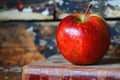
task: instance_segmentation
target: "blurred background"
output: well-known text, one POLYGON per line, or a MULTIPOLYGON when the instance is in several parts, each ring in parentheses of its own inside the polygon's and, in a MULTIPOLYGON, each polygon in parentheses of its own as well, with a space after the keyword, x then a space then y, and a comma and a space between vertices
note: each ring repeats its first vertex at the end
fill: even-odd
POLYGON ((38 61, 39 60, 44 60, 54 55, 59 55, 60 53, 55 40, 56 30, 60 21, 65 17, 70 14, 77 13, 84 13, 86 9, 88 4, 92 4, 93 6, 91 10, 92 13, 95 13, 100 15, 105 18, 109 26, 110 31, 111 35, 111 42, 109 48, 109 49, 106 54, 107 56, 116 57, 120 57, 120 4, 119 6, 120 2, 119 0, 0 0, 0 80, 21 80, 21 77, 22 67, 27 64, 38 61))

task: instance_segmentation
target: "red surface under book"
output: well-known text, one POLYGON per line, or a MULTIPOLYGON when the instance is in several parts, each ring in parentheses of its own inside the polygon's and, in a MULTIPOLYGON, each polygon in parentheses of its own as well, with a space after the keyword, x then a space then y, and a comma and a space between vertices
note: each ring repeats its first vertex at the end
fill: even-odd
POLYGON ((120 59, 118 58, 108 58, 110 57, 103 58, 101 62, 97 64, 91 65, 74 65, 68 62, 62 57, 58 56, 53 56, 55 57, 52 57, 44 61, 39 62, 39 61, 35 63, 27 65, 23 67, 22 80, 120 80, 120 59))

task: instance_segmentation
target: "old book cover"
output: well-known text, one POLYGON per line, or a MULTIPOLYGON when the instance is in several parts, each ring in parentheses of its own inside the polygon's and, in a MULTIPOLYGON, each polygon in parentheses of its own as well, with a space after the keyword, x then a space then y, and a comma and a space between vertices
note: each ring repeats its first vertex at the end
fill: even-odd
POLYGON ((27 65, 23 67, 22 80, 120 80, 120 60, 119 58, 115 58, 105 57, 98 63, 93 65, 76 65, 72 64, 67 61, 61 56, 53 56, 53 57, 46 59, 48 60, 43 61, 39 61, 35 63, 27 65))

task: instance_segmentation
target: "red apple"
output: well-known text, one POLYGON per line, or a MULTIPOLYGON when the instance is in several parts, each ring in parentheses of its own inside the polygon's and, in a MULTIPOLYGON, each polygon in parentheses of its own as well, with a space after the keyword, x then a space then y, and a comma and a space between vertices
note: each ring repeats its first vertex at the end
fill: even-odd
POLYGON ((17 7, 19 11, 22 11, 24 8, 23 1, 22 0, 18 0, 18 6, 17 7))
POLYGON ((88 13, 84 14, 72 14, 64 18, 60 23, 57 30, 56 36, 56 40, 59 48, 63 56, 69 61, 74 64, 93 64, 101 60, 101 59, 105 54, 108 48, 110 40, 110 35, 108 26, 105 20, 100 16, 96 14, 88 13))

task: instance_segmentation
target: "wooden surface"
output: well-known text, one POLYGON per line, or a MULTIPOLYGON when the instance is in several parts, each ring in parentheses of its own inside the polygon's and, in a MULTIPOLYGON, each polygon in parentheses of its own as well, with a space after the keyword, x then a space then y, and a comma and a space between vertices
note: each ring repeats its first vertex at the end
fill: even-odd
POLYGON ((16 10, 9 10, 5 11, 0 11, 0 21, 4 21, 15 20, 46 20, 53 19, 53 16, 49 16, 43 15, 39 13, 27 12, 20 12, 16 10))
POLYGON ((101 60, 102 61, 98 63, 93 65, 74 65, 65 60, 62 56, 54 56, 45 61, 39 62, 39 61, 35 63, 24 66, 22 76, 23 80, 35 80, 33 79, 38 80, 120 80, 120 60, 119 58, 115 58, 105 57, 101 60))
POLYGON ((21 78, 22 74, 22 66, 0 66, 0 80, 22 80, 22 76, 21 78))

